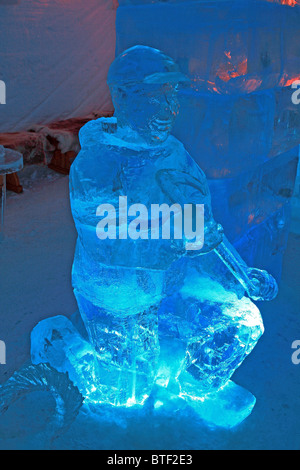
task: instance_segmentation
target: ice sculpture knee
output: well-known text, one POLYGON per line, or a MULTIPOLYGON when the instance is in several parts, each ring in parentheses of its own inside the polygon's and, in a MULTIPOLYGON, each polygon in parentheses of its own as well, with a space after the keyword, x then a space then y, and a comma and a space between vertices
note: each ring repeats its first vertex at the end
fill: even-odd
MULTIPOLYGON (((196 315, 201 317, 197 319, 198 329, 195 335, 189 341, 187 348, 186 358, 179 376, 179 380, 183 394, 189 394, 191 380, 190 376, 198 381, 198 396, 209 394, 217 391, 227 383, 235 371, 253 349, 264 331, 262 319, 258 309, 249 299, 245 298, 228 303, 224 298, 224 303, 212 302, 205 302, 200 305, 194 305, 196 315)), ((191 392, 191 396, 195 396, 195 386, 191 392)))
MULTIPOLYGON (((178 111, 177 87, 188 80, 182 75, 174 61, 156 49, 138 45, 124 52, 113 63, 107 77, 115 107, 115 117, 110 119, 103 118, 90 122, 80 132, 81 151, 71 168, 70 180, 71 206, 78 234, 76 253, 73 266, 73 284, 80 311, 91 341, 99 354, 99 401, 118 405, 142 404, 151 392, 161 360, 158 330, 164 327, 164 322, 175 322, 175 312, 163 315, 167 297, 174 294, 184 283, 182 270, 173 267, 182 259, 186 260, 185 268, 188 273, 191 260, 194 259, 200 268, 208 252, 226 267, 228 274, 240 285, 251 299, 271 300, 277 293, 276 283, 268 273, 248 268, 223 235, 222 227, 213 220, 210 194, 204 174, 185 149, 182 143, 170 135, 178 111), (119 206, 120 197, 126 197, 128 206, 134 207, 138 203, 150 208, 152 204, 184 207, 189 203, 194 208, 204 204, 204 240, 200 250, 190 251, 186 249, 189 240, 175 236, 171 229, 169 238, 152 237, 148 217, 141 214, 122 214, 119 206), (101 205, 108 209, 101 214, 101 226, 108 226, 100 240, 96 232, 100 216, 97 209, 101 205), (135 236, 130 236, 130 226, 134 224, 135 236), (170 294, 168 286, 173 285, 173 294, 170 294), (113 219, 116 225, 110 230, 113 219)), ((262 331, 262 324, 254 331, 247 323, 256 307, 244 298, 249 308, 245 308, 245 303, 235 304, 230 310, 231 313, 224 315, 230 292, 224 290, 224 297, 219 303, 222 306, 215 310, 211 324, 204 328, 198 317, 188 319, 184 317, 186 309, 179 307, 182 323, 177 327, 181 329, 181 342, 184 346, 180 363, 185 363, 185 373, 197 381, 199 387, 194 387, 193 394, 200 395, 204 393, 200 385, 211 378, 207 376, 208 364, 214 362, 214 384, 209 391, 218 390, 230 377, 249 351, 254 347, 262 331), (188 323, 202 335, 204 349, 193 346, 187 329, 181 327, 188 323), (208 330, 215 332, 212 336, 215 339, 209 342, 204 338, 208 330), (241 339, 235 340, 229 331, 239 331, 241 339), (186 355, 193 356, 193 366, 184 360, 186 355), (222 322, 222 341, 217 333, 222 322), (232 310, 242 308, 232 316, 232 310), (202 351, 210 351, 206 358, 202 351)), ((215 262, 204 264, 210 278, 216 277, 215 262)), ((190 212, 194 222, 195 211, 190 212)))

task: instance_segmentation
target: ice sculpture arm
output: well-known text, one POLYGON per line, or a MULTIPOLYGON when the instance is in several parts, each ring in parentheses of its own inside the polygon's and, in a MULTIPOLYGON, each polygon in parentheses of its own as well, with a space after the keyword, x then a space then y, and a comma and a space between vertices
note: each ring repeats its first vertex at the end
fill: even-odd
POLYGON ((249 268, 232 245, 229 242, 225 236, 223 241, 214 251, 228 268, 244 288, 251 299, 256 300, 264 300, 266 301, 274 299, 277 295, 278 291, 278 287, 275 279, 268 273, 266 271, 253 268, 249 268))
POLYGON ((210 251, 214 251, 244 288, 251 299, 256 300, 271 300, 275 298, 278 292, 278 287, 276 281, 270 274, 265 271, 248 267, 235 249, 224 236, 222 227, 214 221, 212 212, 210 192, 208 186, 205 175, 198 166, 193 168, 194 177, 182 171, 174 170, 163 170, 157 173, 157 178, 163 190, 173 202, 180 201, 180 203, 201 203, 205 205, 205 218, 204 245, 201 250, 189 253, 191 256, 204 255, 210 251))
POLYGON ((211 206, 211 198, 210 193, 205 175, 201 169, 188 157, 188 166, 187 170, 192 171, 193 174, 181 170, 173 169, 162 169, 157 172, 156 177, 159 185, 173 205, 179 203, 182 207, 187 204, 191 204, 195 206, 203 204, 205 208, 204 215, 204 244, 200 251, 186 251, 185 254, 192 257, 202 255, 212 251, 223 241, 223 230, 222 226, 216 223, 213 217, 211 206))

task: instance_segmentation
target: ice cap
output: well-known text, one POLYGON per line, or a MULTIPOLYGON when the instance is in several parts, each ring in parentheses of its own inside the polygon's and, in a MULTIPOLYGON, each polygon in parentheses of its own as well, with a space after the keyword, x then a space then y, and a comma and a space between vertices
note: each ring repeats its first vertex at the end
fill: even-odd
POLYGON ((178 66, 174 60, 166 55, 162 52, 152 47, 137 45, 126 50, 116 58, 110 67, 107 81, 108 85, 128 85, 136 83, 154 84, 181 83, 191 82, 180 70, 178 66))

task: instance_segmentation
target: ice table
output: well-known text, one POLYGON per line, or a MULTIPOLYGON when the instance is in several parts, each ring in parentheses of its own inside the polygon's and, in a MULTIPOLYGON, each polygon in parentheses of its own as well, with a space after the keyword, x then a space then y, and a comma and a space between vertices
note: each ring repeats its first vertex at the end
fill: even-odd
POLYGON ((23 157, 20 153, 10 149, 6 149, 2 146, 0 146, 0 203, 1 207, 0 222, 0 242, 4 236, 4 217, 6 201, 6 175, 20 171, 23 167, 23 157))

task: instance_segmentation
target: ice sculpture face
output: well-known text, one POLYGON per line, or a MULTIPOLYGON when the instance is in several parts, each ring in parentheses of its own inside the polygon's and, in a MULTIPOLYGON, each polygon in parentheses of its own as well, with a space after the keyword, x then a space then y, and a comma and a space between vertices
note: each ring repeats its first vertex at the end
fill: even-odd
POLYGON ((115 59, 109 70, 108 81, 119 126, 130 127, 138 137, 144 139, 149 145, 158 144, 165 141, 170 134, 179 109, 177 97, 178 85, 190 81, 180 71, 176 63, 169 57, 160 51, 146 46, 136 46, 129 49, 115 59))
POLYGON ((166 83, 161 85, 137 83, 139 84, 129 86, 125 88, 115 87, 112 88, 112 96, 117 116, 124 126, 126 125, 136 132, 149 144, 158 144, 165 141, 171 133, 176 117, 179 111, 179 105, 177 97, 178 88, 178 84, 166 83))

